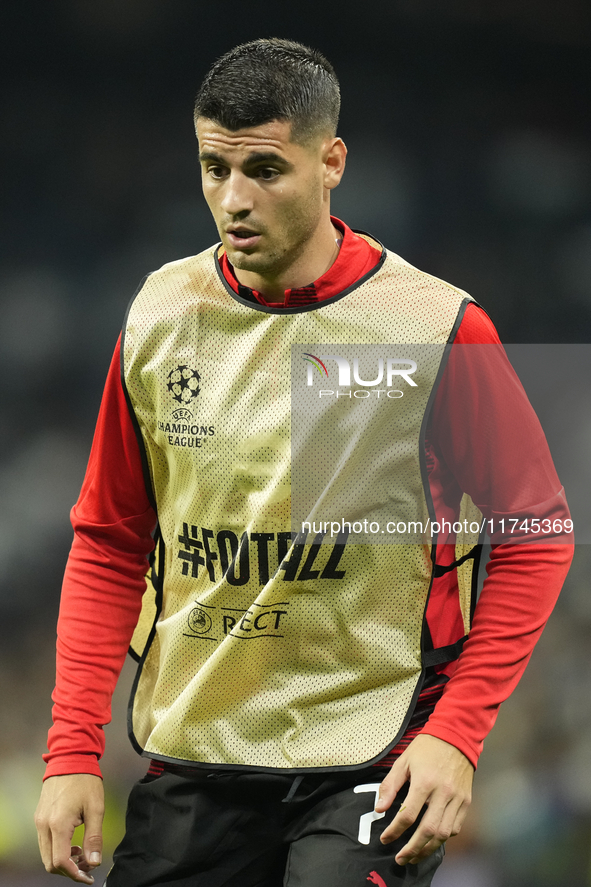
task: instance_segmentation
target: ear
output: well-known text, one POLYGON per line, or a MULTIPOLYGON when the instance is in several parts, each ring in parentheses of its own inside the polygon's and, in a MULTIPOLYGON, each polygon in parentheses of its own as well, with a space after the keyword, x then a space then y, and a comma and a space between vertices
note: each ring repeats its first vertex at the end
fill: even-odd
POLYGON ((344 172, 347 152, 347 148, 341 138, 335 137, 326 140, 322 146, 324 169, 324 185, 328 190, 332 190, 339 184, 344 172))

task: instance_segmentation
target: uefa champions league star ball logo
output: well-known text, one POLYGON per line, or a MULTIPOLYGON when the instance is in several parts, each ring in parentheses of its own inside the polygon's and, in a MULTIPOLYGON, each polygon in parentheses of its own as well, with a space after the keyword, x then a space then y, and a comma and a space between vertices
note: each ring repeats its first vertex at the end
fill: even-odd
POLYGON ((172 394, 175 400, 182 404, 188 404, 199 394, 200 390, 199 384, 200 377, 197 371, 186 365, 179 366, 168 374, 168 379, 167 388, 172 394))

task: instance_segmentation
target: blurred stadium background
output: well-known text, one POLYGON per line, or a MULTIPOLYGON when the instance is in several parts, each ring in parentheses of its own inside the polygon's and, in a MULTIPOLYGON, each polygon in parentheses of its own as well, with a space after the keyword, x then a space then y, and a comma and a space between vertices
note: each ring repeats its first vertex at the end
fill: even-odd
MULTIPOLYGON (((0 887, 37 887, 54 882, 40 867, 32 818, 39 788, 53 680, 53 643, 61 573, 71 537, 67 515, 81 482, 104 377, 127 303, 141 277, 164 262, 199 251, 217 238, 202 198, 191 117, 193 95, 210 62, 233 44, 260 36, 287 36, 319 47, 333 61, 343 86, 342 134, 350 149, 348 170, 333 207, 350 225, 369 230, 411 262, 470 291, 492 315, 505 342, 591 342, 591 6, 583 0, 376 0, 371 4, 299 2, 288 6, 263 2, 208 4, 187 0, 24 0, 4 6, 0 33, 2 193, 0 231, 0 383, 1 609, 0 632, 0 887)), ((506 705, 486 745, 476 780, 476 800, 465 831, 449 844, 448 859, 435 880, 437 887, 578 887, 591 884, 591 610, 589 546, 581 546, 561 600, 518 690, 506 705)), ((104 765, 108 796, 107 855, 121 835, 127 787, 146 767, 127 743, 124 722, 131 663, 117 694, 104 765)))

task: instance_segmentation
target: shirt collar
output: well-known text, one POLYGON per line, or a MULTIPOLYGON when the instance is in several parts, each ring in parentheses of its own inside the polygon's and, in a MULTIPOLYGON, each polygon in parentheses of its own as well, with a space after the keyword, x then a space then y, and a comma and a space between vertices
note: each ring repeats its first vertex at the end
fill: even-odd
POLYGON ((293 308, 327 300, 347 289, 374 267, 380 260, 381 250, 353 232, 346 224, 335 217, 331 217, 332 224, 342 233, 342 242, 336 259, 329 269, 318 279, 303 287, 287 289, 284 302, 269 302, 258 292, 239 283, 235 275, 234 270, 224 251, 220 258, 220 264, 224 277, 232 289, 243 298, 272 308, 293 308))

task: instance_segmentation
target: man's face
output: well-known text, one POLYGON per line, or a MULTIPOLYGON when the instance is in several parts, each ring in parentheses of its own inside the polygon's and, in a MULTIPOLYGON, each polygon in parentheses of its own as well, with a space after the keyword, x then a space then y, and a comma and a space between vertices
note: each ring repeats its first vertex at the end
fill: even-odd
POLYGON ((320 137, 304 145, 290 141, 291 123, 277 120, 257 126, 231 131, 206 118, 199 118, 197 125, 204 196, 212 213, 230 262, 237 268, 271 279, 278 277, 297 262, 319 227, 323 210, 327 208, 329 191, 339 182, 328 158, 334 143, 341 140, 320 137))

